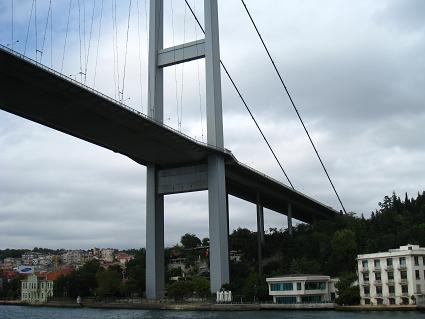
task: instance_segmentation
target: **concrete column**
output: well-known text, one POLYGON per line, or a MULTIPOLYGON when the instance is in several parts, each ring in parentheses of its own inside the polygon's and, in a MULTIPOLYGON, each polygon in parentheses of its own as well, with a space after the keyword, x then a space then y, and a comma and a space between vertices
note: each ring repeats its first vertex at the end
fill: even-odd
POLYGON ((165 269, 164 268, 164 199, 163 195, 159 195, 156 190, 157 188, 157 168, 153 165, 147 165, 147 182, 146 205, 146 295, 148 299, 160 299, 164 297, 164 287, 165 283, 164 276, 165 269))
POLYGON ((290 203, 288 203, 287 221, 289 235, 292 236, 293 232, 292 223, 292 204, 290 203))
POLYGON ((158 51, 163 49, 163 0, 150 0, 149 36, 148 72, 148 116, 159 122, 163 123, 163 69, 158 67, 158 51))
MULTIPOLYGON (((229 282, 228 228, 227 205, 227 196, 225 178, 225 167, 223 155, 213 154, 208 157, 208 181, 209 215, 210 257, 210 285, 212 293, 218 291, 222 285, 229 282)), ((224 148, 223 133, 222 102, 220 66, 219 37, 218 14, 217 0, 204 0, 204 7, 205 35, 205 57, 206 79, 206 104, 207 126, 207 138, 208 144, 221 148, 224 148)))
POLYGON ((258 255, 258 268, 259 266, 258 273, 260 278, 262 278, 263 274, 262 259, 262 247, 264 243, 264 214, 263 207, 261 204, 259 195, 257 195, 257 206, 256 204, 257 212, 257 233, 258 255))
MULTIPOLYGON (((158 175, 157 168, 152 164, 147 166, 147 182, 146 205, 146 295, 148 299, 160 299, 164 297, 164 287, 165 283, 164 276, 164 196, 158 194, 158 175)), ((150 0, 149 40, 148 73, 148 115, 155 120, 162 123, 163 121, 163 72, 162 68, 158 68, 158 51, 163 48, 163 0, 150 0)))
POLYGON ((228 222, 226 204, 226 197, 224 163, 223 157, 216 154, 211 154, 208 160, 208 189, 209 211, 209 225, 210 247, 210 282, 211 292, 215 292, 219 290, 224 283, 229 283, 229 263, 228 240, 228 222))
POLYGON ((222 100, 221 87, 220 61, 219 42, 218 9, 217 4, 217 0, 204 0, 204 7, 205 33, 205 52, 206 84, 206 106, 207 128, 207 138, 208 144, 222 148, 224 147, 223 136, 222 100))

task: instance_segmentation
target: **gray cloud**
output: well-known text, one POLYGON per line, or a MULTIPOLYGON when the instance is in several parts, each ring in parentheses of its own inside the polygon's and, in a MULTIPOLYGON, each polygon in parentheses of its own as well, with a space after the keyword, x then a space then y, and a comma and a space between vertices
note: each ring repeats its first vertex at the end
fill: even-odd
MULTIPOLYGON (((425 159, 424 134, 425 102, 424 14, 423 1, 359 1, 347 3, 334 0, 323 1, 279 2, 269 1, 246 1, 280 69, 347 208, 367 216, 384 196, 392 192, 415 194, 424 189, 425 172, 422 167, 425 159)), ((128 158, 0 111, 0 248, 37 246, 80 248, 94 247, 143 247, 145 240, 145 169, 128 158)), ((338 209, 339 205, 298 121, 249 22, 238 1, 219 1, 221 55, 283 163, 296 188, 338 209)), ((165 73, 165 124, 177 127, 177 108, 182 109, 182 131, 199 139, 206 134, 203 61, 190 63, 167 69, 165 73)), ((222 71, 225 145, 243 162, 285 182, 284 178, 226 77, 222 71)), ((176 243, 184 232, 193 232, 202 237, 208 235, 207 192, 168 196, 165 202, 166 213, 165 236, 167 245, 176 243)), ((126 76, 126 98, 129 106, 146 111, 147 62, 144 2, 140 1, 141 57, 139 61, 139 42, 136 12, 132 12, 126 76), (139 84, 139 62, 141 66, 143 85, 139 84)), ((112 29, 110 11, 106 11, 100 41, 96 88, 112 97, 116 92, 113 71, 112 29)), ((190 15, 181 4, 174 1, 174 26, 172 22, 170 2, 166 1, 165 44, 169 46, 187 41, 202 37, 190 15)), ((256 218, 254 205, 230 197, 230 228, 245 227, 255 229, 256 218)), ((64 74, 75 75, 79 70, 78 17, 74 11, 65 55, 64 74)), ((53 11, 66 17, 54 19, 53 66, 60 69, 66 25, 67 2, 60 2, 53 11)), ((17 50, 23 49, 31 1, 16 1, 15 38, 20 40, 17 50)), ((11 42, 9 5, 1 3, 0 8, 0 44, 11 42)), ((265 218, 267 227, 286 227, 285 216, 267 211, 265 218)), ((93 85, 96 36, 93 40, 88 67, 88 84, 93 85)), ((126 33, 126 2, 119 9, 119 35, 126 33)), ((119 36, 120 70, 123 66, 124 36, 119 36)), ((34 37, 29 37, 28 54, 34 58, 34 37)), ((47 5, 41 1, 39 12, 47 12, 47 5)), ((42 63, 50 64, 50 57, 47 51, 42 63)), ((198 15, 202 17, 202 5, 197 5, 198 15)), ((97 31, 99 17, 97 13, 94 26, 97 31)), ((39 18, 42 31, 45 20, 39 18)))

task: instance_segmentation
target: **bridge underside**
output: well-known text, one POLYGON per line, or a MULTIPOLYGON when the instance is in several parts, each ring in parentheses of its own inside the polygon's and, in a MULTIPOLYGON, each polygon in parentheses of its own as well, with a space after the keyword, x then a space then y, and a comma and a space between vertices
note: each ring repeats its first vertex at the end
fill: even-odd
POLYGON ((57 73, 26 58, 21 57, 5 48, 0 48, 0 109, 60 131, 127 156, 142 165, 154 164, 161 169, 179 168, 207 163, 208 156, 215 153, 222 154, 225 159, 225 170, 227 193, 258 205, 258 197, 262 206, 282 214, 287 214, 288 204, 292 204, 292 217, 307 223, 320 219, 332 217, 336 212, 331 208, 299 192, 295 191, 281 183, 238 162, 230 151, 212 147, 197 141, 157 122, 138 112, 112 99, 57 73))

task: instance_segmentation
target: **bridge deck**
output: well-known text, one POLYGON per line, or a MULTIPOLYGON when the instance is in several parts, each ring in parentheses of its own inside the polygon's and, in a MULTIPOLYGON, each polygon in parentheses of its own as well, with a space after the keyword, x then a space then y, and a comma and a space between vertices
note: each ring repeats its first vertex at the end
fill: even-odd
POLYGON ((223 154, 226 162, 226 182, 228 193, 255 204, 259 193, 262 205, 279 213, 286 214, 288 201, 293 204, 293 217, 304 222, 311 222, 312 220, 332 217, 336 212, 331 208, 299 192, 295 191, 281 183, 238 162, 230 151, 213 147, 195 140, 147 117, 143 114, 50 69, 16 53, 0 46, 0 108, 6 111, 65 133, 125 155, 143 165, 153 163, 164 168, 175 167, 197 163, 206 162, 209 154, 216 152, 223 154))

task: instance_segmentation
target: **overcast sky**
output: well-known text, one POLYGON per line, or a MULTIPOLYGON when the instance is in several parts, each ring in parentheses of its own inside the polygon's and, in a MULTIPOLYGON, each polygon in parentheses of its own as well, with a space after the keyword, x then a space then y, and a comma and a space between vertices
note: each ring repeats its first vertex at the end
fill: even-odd
MULTIPOLYGON (((368 216, 382 198, 394 191, 402 196, 407 192, 411 197, 425 189, 425 0, 333 1, 245 0, 299 108, 347 210, 368 216)), ((66 248, 113 247, 120 248, 143 247, 145 243, 145 168, 123 156, 7 113, 0 110, 0 248, 29 248, 33 247, 66 248)), ((36 48, 38 60, 113 97, 123 88, 123 80, 129 1, 117 1, 117 44, 114 37, 111 0, 83 1, 72 0, 69 28, 68 23, 69 1, 52 0, 53 21, 46 24, 49 0, 37 0, 37 42, 34 15, 28 25, 33 0, 14 0, 13 31, 16 50, 36 59, 36 48), (86 80, 77 73, 85 69, 87 64, 86 80)), ((296 189, 339 210, 340 206, 284 93, 239 0, 219 1, 220 42, 221 56, 277 153, 296 189)), ((203 60, 167 69, 165 73, 165 123, 205 142, 205 85, 203 60)), ((287 183, 228 80, 222 71, 225 146, 241 161, 287 183)), ((132 0, 123 97, 127 105, 146 112, 147 64, 146 6, 144 0, 132 0)), ((176 243, 182 234, 190 231, 202 237, 208 234, 207 192, 167 196, 165 202, 165 240, 167 245, 176 243)), ((165 47, 203 37, 182 0, 165 0, 165 47)), ((230 197, 230 228, 245 227, 255 230, 255 206, 230 197)), ((0 1, 0 44, 12 46, 11 1, 0 1)), ((265 217, 266 227, 286 227, 285 217, 266 210, 265 217)), ((203 0, 190 0, 201 18, 203 0)))

